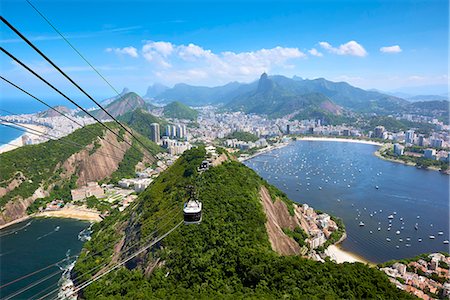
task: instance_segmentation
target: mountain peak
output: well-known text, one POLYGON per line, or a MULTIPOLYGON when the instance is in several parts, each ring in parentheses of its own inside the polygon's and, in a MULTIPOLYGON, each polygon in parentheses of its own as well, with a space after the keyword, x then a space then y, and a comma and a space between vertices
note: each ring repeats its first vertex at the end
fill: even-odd
POLYGON ((269 79, 268 75, 264 72, 261 76, 258 83, 258 87, 257 91, 260 92, 266 92, 274 88, 274 82, 270 79, 269 79))

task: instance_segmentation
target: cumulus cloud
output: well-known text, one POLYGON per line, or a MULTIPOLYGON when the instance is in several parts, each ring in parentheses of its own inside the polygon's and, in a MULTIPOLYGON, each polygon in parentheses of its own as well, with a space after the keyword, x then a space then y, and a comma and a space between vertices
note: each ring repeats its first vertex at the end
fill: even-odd
POLYGON ((277 46, 273 48, 244 52, 237 52, 227 51, 215 53, 213 51, 191 43, 187 45, 178 45, 167 42, 162 42, 146 41, 142 49, 142 56, 157 69, 153 73, 162 80, 170 78, 171 81, 193 81, 208 78, 214 78, 225 80, 243 80, 252 79, 257 76, 266 71, 268 72, 274 69, 283 69, 292 68, 291 60, 306 57, 304 53, 297 48, 293 48, 277 46))
POLYGON ((383 47, 380 48, 380 52, 385 53, 398 53, 402 52, 402 50, 399 45, 395 45, 391 46, 387 46, 383 47))
POLYGON ((118 48, 107 48, 106 51, 108 52, 112 52, 121 55, 127 55, 131 57, 136 58, 139 56, 138 53, 137 49, 135 47, 129 46, 130 47, 118 48))
POLYGON ((316 49, 315 48, 311 48, 313 49, 308 50, 308 53, 314 56, 321 57, 324 55, 316 49))
POLYGON ((338 47, 334 47, 330 44, 327 42, 319 42, 319 45, 324 49, 331 53, 339 55, 348 55, 362 57, 366 56, 368 54, 364 47, 355 41, 349 41, 348 43, 342 44, 338 47))

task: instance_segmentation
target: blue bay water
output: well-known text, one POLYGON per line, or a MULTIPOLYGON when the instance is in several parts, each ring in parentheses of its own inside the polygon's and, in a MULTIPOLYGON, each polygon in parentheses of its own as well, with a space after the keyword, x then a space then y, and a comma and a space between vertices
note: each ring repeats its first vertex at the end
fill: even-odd
MULTIPOLYGON (((64 259, 68 256, 78 255, 82 248, 83 242, 78 239, 78 235, 81 231, 89 226, 89 223, 77 220, 52 218, 44 219, 40 218, 25 221, 0 230, 0 286, 1 286, 25 275, 64 259)), ((70 262, 66 261, 22 280, 16 282, 5 287, 0 290, 0 298, 3 298, 37 281, 53 274, 62 268, 66 268, 70 262)), ((26 299, 31 297, 34 299, 38 298, 37 293, 43 292, 38 296, 43 296, 45 293, 57 288, 62 275, 63 274, 59 273, 54 276, 49 278, 41 283, 18 295, 11 299, 26 299)))
POLYGON ((254 158, 244 163, 264 178, 287 194, 289 198, 300 203, 306 203, 315 208, 342 218, 346 226, 348 237, 342 244, 342 248, 360 255, 373 262, 381 262, 393 259, 412 257, 422 253, 441 251, 449 252, 449 246, 442 243, 449 238, 449 177, 438 172, 418 169, 414 167, 382 160, 373 155, 378 146, 343 142, 317 141, 296 141, 288 146, 254 158), (389 230, 389 215, 396 213, 389 230), (434 235, 436 239, 430 239, 429 235, 434 235), (361 221, 365 226, 358 226, 361 221), (414 228, 417 222, 418 230, 414 228))

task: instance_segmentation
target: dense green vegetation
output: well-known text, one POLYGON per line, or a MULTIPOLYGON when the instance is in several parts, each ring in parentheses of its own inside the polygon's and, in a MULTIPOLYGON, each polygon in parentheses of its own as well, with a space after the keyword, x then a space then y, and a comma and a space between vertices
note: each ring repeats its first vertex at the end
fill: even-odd
POLYGON ((160 133, 164 135, 164 128, 168 123, 163 119, 157 117, 141 109, 136 109, 136 110, 128 112, 118 118, 119 121, 128 125, 142 135, 150 138, 151 133, 150 124, 154 123, 158 123, 160 126, 160 133))
POLYGON ((168 171, 159 176, 151 186, 140 195, 133 208, 128 208, 124 214, 114 214, 95 226, 92 238, 86 245, 75 267, 74 275, 82 274, 91 268, 110 260, 113 253, 112 242, 117 242, 125 236, 123 249, 138 243, 144 245, 154 231, 159 236, 181 221, 181 205, 187 198, 186 184, 195 184, 199 197, 203 204, 203 222, 199 225, 182 225, 160 243, 158 247, 127 264, 130 269, 122 268, 97 281, 84 290, 83 297, 90 299, 150 299, 173 298, 191 299, 198 298, 297 298, 319 299, 328 298, 365 298, 408 299, 412 297, 395 288, 383 273, 360 263, 350 264, 320 263, 295 256, 283 257, 272 251, 265 227, 266 219, 259 196, 260 185, 268 185, 254 171, 237 162, 228 162, 213 168, 199 176, 196 169, 205 156, 203 147, 186 152, 168 171), (148 274, 150 264, 158 257, 163 261, 148 274), (108 249, 92 256, 86 253, 95 253, 104 249, 108 249))
POLYGON ((258 140, 259 138, 255 135, 251 133, 247 132, 239 131, 235 131, 226 137, 226 139, 236 139, 241 141, 250 142, 254 142, 258 140))
POLYGON ((103 213, 111 210, 111 204, 108 202, 98 199, 94 196, 89 196, 91 197, 86 198, 86 205, 88 208, 95 209, 98 211, 103 213))
MULTIPOLYGON (((0 154, 0 186, 5 187, 15 178, 23 178, 25 179, 17 188, 0 198, 0 209, 9 201, 18 197, 26 198, 32 195, 42 182, 46 186, 59 181, 59 174, 62 170, 56 170, 58 163, 63 162, 73 154, 80 151, 90 144, 97 140, 99 136, 103 136, 103 130, 102 126, 98 124, 93 124, 77 130, 71 134, 58 140, 52 140, 41 144, 24 146, 17 149, 0 154)), ((63 185, 62 181, 59 185, 63 185)))
POLYGON ((306 245, 305 241, 308 237, 308 236, 301 227, 297 227, 293 230, 288 229, 290 228, 284 228, 282 229, 284 233, 295 240, 299 245, 300 246, 304 246, 306 245))
POLYGON ((164 116, 170 118, 183 119, 195 121, 196 120, 198 116, 198 112, 194 109, 193 109, 182 103, 177 101, 174 101, 165 106, 163 112, 164 116))

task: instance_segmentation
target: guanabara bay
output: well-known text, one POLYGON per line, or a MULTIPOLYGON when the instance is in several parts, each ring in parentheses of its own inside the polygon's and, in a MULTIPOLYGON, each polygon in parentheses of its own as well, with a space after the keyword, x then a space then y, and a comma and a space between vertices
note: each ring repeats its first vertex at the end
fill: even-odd
POLYGON ((306 1, 156 1, 2 0, 0 59, 0 299, 418 299, 450 299, 450 180, 450 139, 448 77, 449 1, 306 1))

